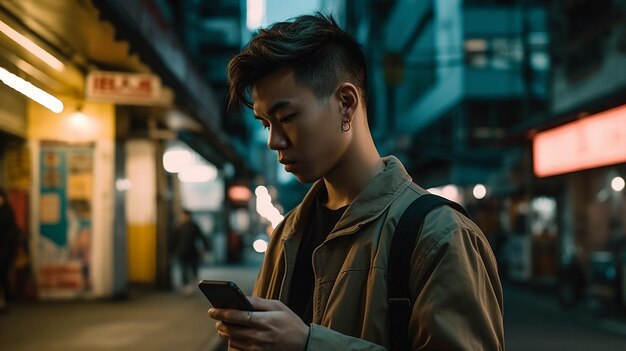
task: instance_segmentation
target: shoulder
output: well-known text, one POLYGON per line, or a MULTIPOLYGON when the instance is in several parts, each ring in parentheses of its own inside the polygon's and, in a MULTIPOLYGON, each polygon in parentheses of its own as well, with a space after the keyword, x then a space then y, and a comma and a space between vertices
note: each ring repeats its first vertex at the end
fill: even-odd
POLYGON ((471 257, 478 259, 491 261, 491 253, 490 246, 485 236, 479 227, 472 221, 464 215, 449 206, 441 206, 431 211, 426 217, 423 224, 418 242, 414 252, 413 257, 418 265, 434 260, 443 259, 443 255, 450 257, 455 257, 465 262, 472 261, 471 257))
MULTIPOLYGON (((421 231, 420 239, 440 240, 450 236, 455 232, 462 231, 481 236, 483 235, 479 227, 470 219, 450 206, 440 206, 430 211, 424 219, 421 231)), ((409 185, 398 198, 395 211, 402 215, 407 208, 413 201, 422 196, 430 193, 412 181, 409 185)))
POLYGON ((410 204, 418 198, 423 195, 428 194, 428 191, 422 188, 414 182, 410 181, 407 186, 398 193, 398 195, 391 203, 388 210, 389 211, 388 216, 390 218, 394 218, 399 219, 410 204))
MULTIPOLYGON (((473 242, 478 246, 487 246, 489 245, 484 235, 479 227, 470 219, 450 206, 439 206, 428 213, 424 219, 420 228, 415 228, 419 233, 415 254, 424 258, 423 256, 434 253, 442 246, 449 247, 463 247, 468 241, 473 242)), ((412 202, 422 196, 430 193, 413 182, 411 182, 394 203, 390 210, 392 215, 397 221, 412 202)))
POLYGON ((422 237, 427 238, 434 236, 435 241, 448 238, 460 232, 475 236, 484 236, 479 227, 470 219, 461 213, 449 206, 441 206, 432 210, 425 218, 422 230, 422 237))

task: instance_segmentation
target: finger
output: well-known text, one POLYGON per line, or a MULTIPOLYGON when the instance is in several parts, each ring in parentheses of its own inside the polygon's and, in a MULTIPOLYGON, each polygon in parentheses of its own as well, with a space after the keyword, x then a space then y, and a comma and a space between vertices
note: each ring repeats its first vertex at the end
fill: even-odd
POLYGON ((232 324, 247 325, 250 323, 250 311, 246 311, 233 309, 225 309, 211 308, 208 312, 209 316, 214 319, 232 324))
POLYGON ((230 335, 228 335, 228 334, 222 326, 222 323, 224 322, 218 321, 215 324, 215 329, 216 327, 218 337, 222 338, 220 339, 228 340, 230 339, 230 335))
POLYGON ((231 348, 243 350, 249 350, 253 349, 260 350, 272 350, 276 349, 275 345, 269 348, 270 344, 268 342, 269 338, 266 334, 253 329, 247 329, 247 331, 234 332, 229 338, 229 344, 231 348))
POLYGON ((231 337, 227 334, 223 332, 218 330, 217 333, 218 337, 222 338, 220 339, 229 340, 230 338, 231 337))
POLYGON ((249 327, 240 325, 227 323, 223 322, 217 322, 216 325, 217 330, 221 332, 230 336, 240 336, 246 334, 250 334, 253 329, 249 327))
POLYGON ((288 309, 288 307, 278 300, 270 300, 252 296, 248 296, 248 299, 251 303, 253 307, 256 311, 276 311, 288 309))
MULTIPOLYGON (((230 324, 222 322, 218 322, 218 334, 225 335, 231 343, 231 347, 234 347, 234 345, 259 345, 263 343, 266 338, 264 334, 256 329, 243 326, 230 324)), ((246 347, 241 349, 248 349, 246 347)))
POLYGON ((261 349, 255 343, 245 340, 238 340, 233 339, 229 340, 229 348, 231 349, 240 350, 244 350, 261 349))

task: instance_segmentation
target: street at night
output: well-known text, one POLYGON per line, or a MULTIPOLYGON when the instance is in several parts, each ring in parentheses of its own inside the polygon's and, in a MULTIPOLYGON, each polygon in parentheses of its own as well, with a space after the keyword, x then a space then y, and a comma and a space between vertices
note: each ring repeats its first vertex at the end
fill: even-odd
POLYGON ((505 334, 507 350, 512 351, 553 351, 557 350, 570 351, 585 351, 589 350, 620 351, 626 349, 626 319, 607 318, 584 311, 579 307, 573 310, 562 309, 554 297, 548 294, 542 294, 524 289, 508 287, 505 290, 505 334))
POLYGON ((626 351, 626 0, 0 0, 0 351, 262 350, 305 351, 396 350, 626 351))

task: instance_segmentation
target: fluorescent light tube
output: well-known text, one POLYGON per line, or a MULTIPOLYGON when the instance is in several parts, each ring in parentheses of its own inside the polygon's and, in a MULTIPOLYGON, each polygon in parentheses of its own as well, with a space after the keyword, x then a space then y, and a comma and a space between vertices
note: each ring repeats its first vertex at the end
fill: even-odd
POLYGON ((50 66, 56 70, 60 72, 64 70, 64 64, 59 60, 42 48, 26 37, 16 31, 5 23, 0 20, 0 31, 16 42, 37 57, 50 66))
POLYGON ((0 66, 0 81, 24 95, 30 98, 36 102, 51 110, 52 112, 59 113, 64 109, 63 103, 57 98, 41 89, 36 87, 31 83, 9 72, 0 66))

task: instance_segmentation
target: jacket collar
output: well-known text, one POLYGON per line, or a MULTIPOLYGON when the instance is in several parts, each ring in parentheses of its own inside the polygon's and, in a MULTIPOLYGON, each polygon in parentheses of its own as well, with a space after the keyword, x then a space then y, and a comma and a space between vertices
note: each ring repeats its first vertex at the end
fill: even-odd
MULTIPOLYGON (((407 186, 412 180, 400 161, 394 156, 383 157, 385 168, 372 179, 348 207, 328 238, 349 233, 357 230, 362 225, 378 217, 407 186)), ((314 183, 303 199, 299 206, 294 209, 294 213, 286 219, 283 239, 288 239, 297 231, 302 230, 305 223, 304 219, 309 215, 311 207, 314 203, 319 192, 325 188, 324 181, 320 179, 314 183)))

